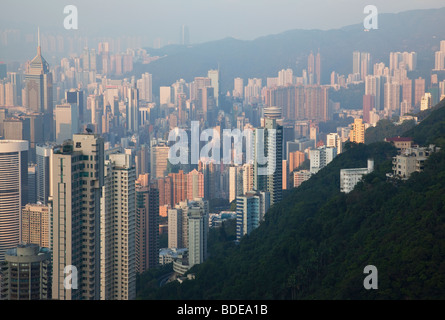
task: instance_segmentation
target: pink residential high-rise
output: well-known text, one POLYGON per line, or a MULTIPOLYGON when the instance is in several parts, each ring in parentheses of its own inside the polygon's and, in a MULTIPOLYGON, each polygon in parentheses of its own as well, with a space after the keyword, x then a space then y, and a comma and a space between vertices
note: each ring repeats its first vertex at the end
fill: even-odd
POLYGON ((204 198, 204 176, 202 172, 198 172, 195 168, 194 170, 187 174, 187 199, 189 200, 193 200, 197 198, 204 198))

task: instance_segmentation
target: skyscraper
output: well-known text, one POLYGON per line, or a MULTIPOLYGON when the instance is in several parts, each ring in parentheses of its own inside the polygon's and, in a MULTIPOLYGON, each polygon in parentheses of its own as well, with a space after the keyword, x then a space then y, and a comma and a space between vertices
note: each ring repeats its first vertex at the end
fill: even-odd
POLYGON ((0 140, 0 262, 4 260, 5 251, 18 245, 21 237, 20 228, 22 206, 25 206, 28 200, 28 141, 18 141, 0 140))
POLYGON ((61 144, 66 140, 71 140, 73 135, 79 133, 79 112, 77 104, 63 104, 56 106, 55 111, 56 129, 55 127, 56 143, 61 144))
POLYGON ((311 85, 315 83, 314 79, 315 77, 315 58, 313 53, 311 52, 308 57, 308 69, 309 84, 311 85))
POLYGON ((189 45, 190 43, 190 38, 189 27, 185 25, 183 25, 181 26, 180 37, 180 44, 183 45, 189 45))
POLYGON ((148 73, 144 73, 143 75, 142 73, 141 79, 137 81, 137 87, 139 91, 139 96, 140 100, 144 100, 148 102, 152 102, 153 100, 152 85, 152 74, 148 73))
POLYGON ((62 300, 100 300, 100 294, 100 209, 102 189, 104 182, 104 141, 100 136, 93 134, 75 134, 72 141, 67 141, 61 147, 55 148, 52 157, 52 185, 53 207, 52 229, 53 271, 53 299, 62 300), (66 274, 64 269, 69 266, 75 266, 78 272, 78 290, 64 286, 66 274))
MULTIPOLYGON (((187 199, 192 200, 196 198, 203 198, 204 196, 204 176, 202 172, 199 172, 195 169, 194 169, 186 175, 187 185, 187 199)), ((175 201, 175 203, 179 203, 181 201, 175 201)))
POLYGON ((48 248, 42 248, 35 244, 24 244, 10 249, 6 252, 5 261, 2 267, 4 276, 3 281, 3 288, 1 294, 1 298, 8 300, 44 300, 51 299, 51 253, 48 248))
POLYGON ((36 145, 44 143, 45 132, 46 128, 45 118, 44 114, 40 113, 33 112, 22 116, 22 119, 29 121, 29 140, 30 144, 29 149, 29 162, 36 163, 36 145))
POLYGON ((397 113, 399 112, 400 104, 400 84, 396 82, 386 82, 384 88, 384 109, 386 113, 390 116, 393 113, 397 113))
POLYGON ((182 233, 183 233, 182 229, 183 223, 183 211, 180 205, 176 205, 175 208, 168 210, 168 248, 184 248, 182 233))
POLYGON ((408 108, 411 109, 412 105, 412 80, 410 79, 405 79, 402 83, 402 101, 406 101, 408 108))
POLYGON ((414 80, 414 105, 416 108, 420 108, 420 106, 421 100, 425 93, 425 89, 426 87, 425 83, 425 79, 424 79, 420 77, 414 80))
POLYGON ((37 165, 36 172, 36 185, 37 202, 41 202, 43 204, 47 204, 50 193, 50 163, 52 152, 52 146, 48 145, 42 145, 36 147, 36 161, 37 165))
POLYGON ((374 108, 379 111, 380 109, 381 111, 381 77, 379 76, 371 75, 367 75, 365 79, 365 95, 371 95, 375 97, 374 100, 374 104, 371 109, 374 108))
POLYGON ((282 185, 283 135, 283 127, 277 124, 277 119, 281 117, 281 112, 280 108, 274 107, 270 107, 264 109, 264 127, 255 130, 254 133, 254 189, 261 191, 269 191, 271 200, 271 206, 282 200, 282 185))
POLYGON ((139 129, 139 93, 138 89, 134 88, 128 88, 127 95, 128 93, 127 100, 126 110, 127 124, 127 131, 134 133, 137 133, 139 129))
POLYGON ((209 220, 208 202, 200 199, 196 199, 189 203, 187 208, 188 226, 188 232, 189 266, 190 268, 205 261, 208 254, 207 247, 209 220))
POLYGON ((361 65, 361 53, 358 51, 354 51, 353 54, 353 69, 352 73, 354 74, 358 74, 360 73, 361 65))
POLYGON ((233 166, 229 167, 229 201, 230 203, 235 200, 237 196, 243 194, 243 180, 242 167, 238 166, 233 166))
POLYGON ((215 100, 215 103, 216 107, 219 107, 219 103, 220 85, 220 71, 219 69, 217 70, 209 70, 208 73, 208 78, 210 78, 211 82, 211 86, 214 90, 213 91, 213 96, 215 100))
POLYGON ((101 217, 101 300, 133 300, 136 296, 136 254, 135 250, 136 214, 135 173, 135 167, 131 163, 131 157, 127 154, 111 154, 105 164, 105 179, 103 191, 101 217))
POLYGON ((233 97, 238 98, 243 98, 244 96, 244 81, 243 79, 238 77, 234 79, 234 84, 233 97))
POLYGON ((78 108, 79 122, 81 126, 85 121, 86 119, 85 110, 86 112, 84 97, 84 93, 82 90, 76 89, 71 89, 65 93, 65 98, 67 103, 70 104, 76 104, 78 108))
POLYGON ((32 163, 28 165, 28 198, 27 203, 31 203, 33 204, 37 203, 37 195, 36 190, 37 186, 36 181, 36 171, 37 173, 36 166, 37 165, 32 163))
POLYGON ((37 53, 36 57, 30 62, 29 67, 25 75, 26 107, 35 112, 43 113, 45 118, 45 122, 47 125, 47 130, 45 130, 45 140, 51 140, 53 132, 52 118, 53 116, 53 79, 52 74, 50 71, 49 65, 42 56, 40 42, 40 33, 39 35, 37 53))
POLYGON ((163 178, 167 169, 168 159, 169 147, 164 144, 159 144, 151 147, 150 158, 150 165, 151 165, 150 169, 151 179, 163 178))
POLYGON ((319 51, 316 56, 315 65, 315 69, 316 81, 317 85, 320 85, 321 83, 321 56, 319 51))
POLYGON ((370 111, 374 108, 375 104, 375 96, 371 95, 364 95, 363 98, 363 121, 367 123, 370 123, 370 111))
POLYGON ((139 274, 147 270, 147 269, 156 267, 159 262, 159 190, 151 186, 144 186, 136 188, 136 270, 139 274))

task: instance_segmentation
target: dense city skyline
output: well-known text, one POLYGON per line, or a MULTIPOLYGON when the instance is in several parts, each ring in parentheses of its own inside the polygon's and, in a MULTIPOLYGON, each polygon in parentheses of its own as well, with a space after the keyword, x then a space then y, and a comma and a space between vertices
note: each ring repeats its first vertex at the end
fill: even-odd
MULTIPOLYGON (((220 47, 193 46, 194 24, 171 15, 180 46, 152 51, 122 28, 119 32, 103 24, 112 37, 96 37, 92 46, 84 36, 65 37, 41 32, 53 23, 34 25, 33 35, 0 25, 0 88, 0 300, 110 300, 179 299, 310 299, 321 297, 357 299, 435 297, 444 295, 445 276, 424 264, 443 262, 443 234, 445 155, 445 57, 444 8, 396 15, 393 22, 385 15, 383 31, 377 27, 378 13, 371 8, 372 24, 364 20, 363 8, 356 17, 365 24, 337 32, 290 31, 294 38, 265 37, 264 42, 245 51, 230 48, 235 54, 220 64, 220 47), (403 27, 414 19, 424 23, 417 29, 403 27), (423 281, 428 276, 433 279, 420 288, 411 279, 423 281), (1 59, 18 51, 15 62, 1 59), (372 43, 384 43, 378 51, 372 43)), ((184 11, 186 4, 171 0, 168 8, 158 2, 115 4, 76 2, 80 11, 88 6, 88 17, 71 5, 72 20, 63 22, 65 29, 94 16, 99 8, 104 16, 113 11, 120 22, 124 9, 137 8, 133 21, 148 7, 156 8, 158 17, 163 10, 184 11)), ((296 4, 292 1, 282 0, 272 6, 270 1, 244 2, 220 0, 205 9, 217 11, 222 19, 238 5, 245 22, 255 29, 249 19, 257 13, 286 6, 283 21, 296 4)), ((319 21, 332 6, 321 0, 316 5, 326 4, 323 10, 305 6, 313 21, 301 24, 330 28, 341 22, 330 14, 324 25, 319 21)), ((383 11, 397 11, 399 3, 375 2, 383 11)), ((51 0, 38 2, 49 16, 57 6, 51 0)), ((356 10, 350 1, 338 1, 335 9, 350 6, 343 14, 356 10)), ((212 37, 220 37, 219 20, 215 19, 212 37)), ((403 10, 419 7, 418 1, 406 1, 403 10)), ((10 14, 17 17, 17 6, 10 4, 10 14)), ((187 10, 203 2, 187 1, 187 10)), ((422 4, 422 9, 438 4, 432 0, 422 4)), ((272 19, 267 22, 267 32, 274 32, 272 19)), ((267 312, 267 304, 256 309, 257 314, 267 312)), ((45 19, 36 8, 32 18, 45 19)), ((177 314, 185 314, 187 306, 178 308, 177 314)), ((278 24, 276 30, 296 24, 278 24)), ((238 37, 257 37, 252 32, 238 37)), ((195 13, 208 18, 205 10, 195 13)), ((161 21, 150 21, 163 29, 161 21)), ((154 46, 163 47, 159 37, 154 46)))

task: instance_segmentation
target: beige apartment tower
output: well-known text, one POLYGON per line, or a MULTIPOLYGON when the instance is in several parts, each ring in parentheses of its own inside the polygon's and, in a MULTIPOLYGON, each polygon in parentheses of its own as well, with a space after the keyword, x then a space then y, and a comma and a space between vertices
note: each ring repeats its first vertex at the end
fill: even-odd
POLYGON ((136 205, 135 184, 136 177, 135 172, 135 167, 131 162, 131 157, 127 154, 112 154, 106 162, 105 169, 105 180, 103 189, 101 217, 101 300, 134 300, 136 296, 135 242, 136 205))
POLYGON ((41 247, 50 248, 49 238, 50 240, 49 229, 49 207, 45 205, 39 204, 28 204, 22 208, 21 229, 21 242, 24 243, 36 244, 41 247))
POLYGON ((51 231, 53 258, 53 273, 52 298, 58 300, 100 300, 100 202, 104 180, 104 143, 102 138, 94 134, 75 134, 72 140, 68 140, 61 146, 55 148, 52 157, 52 183, 53 211, 51 231), (77 287, 72 283, 68 287, 64 282, 68 275, 74 276, 74 271, 69 270, 77 270, 77 287))

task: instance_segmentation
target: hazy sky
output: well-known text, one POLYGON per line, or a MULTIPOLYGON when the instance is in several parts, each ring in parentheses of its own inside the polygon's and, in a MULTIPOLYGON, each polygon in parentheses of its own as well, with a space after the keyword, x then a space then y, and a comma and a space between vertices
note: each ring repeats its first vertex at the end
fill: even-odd
POLYGON ((25 24, 32 29, 39 24, 43 31, 63 32, 63 21, 65 17, 62 9, 67 5, 76 5, 79 12, 79 33, 88 33, 95 32, 102 34, 116 30, 126 34, 145 34, 151 39, 161 38, 163 44, 179 42, 180 25, 188 25, 192 43, 216 40, 230 36, 239 39, 248 40, 293 29, 331 29, 362 22, 365 16, 363 12, 364 7, 369 4, 375 5, 381 13, 393 13, 416 9, 438 8, 445 6, 444 0, 288 0, 118 0, 0 0, 0 29, 6 29, 25 24))

